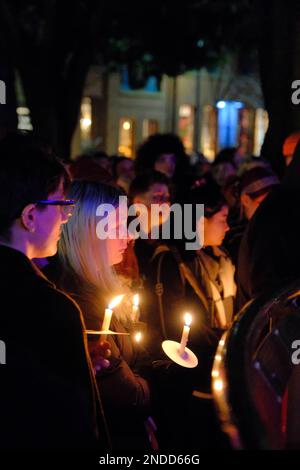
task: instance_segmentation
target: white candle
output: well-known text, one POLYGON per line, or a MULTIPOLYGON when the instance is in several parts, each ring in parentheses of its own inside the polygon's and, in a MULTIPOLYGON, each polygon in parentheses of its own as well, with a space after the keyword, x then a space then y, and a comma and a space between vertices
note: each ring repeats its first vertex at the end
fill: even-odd
POLYGON ((110 326, 111 319, 113 312, 113 310, 108 307, 108 308, 105 309, 105 315, 103 321, 101 330, 104 331, 108 331, 110 326))
POLYGON ((190 330, 190 326, 192 321, 192 316, 188 313, 187 312, 184 316, 184 325, 181 339, 179 351, 179 353, 182 357, 184 355, 186 346, 187 344, 190 330))
POLYGON ((116 297, 115 297, 105 310, 105 313, 103 321, 101 330, 104 331, 108 331, 110 327, 111 318, 113 313, 113 309, 121 302, 124 296, 125 295, 121 295, 116 297))
POLYGON ((139 317, 139 294, 135 294, 133 297, 132 315, 132 320, 133 322, 137 322, 139 317))

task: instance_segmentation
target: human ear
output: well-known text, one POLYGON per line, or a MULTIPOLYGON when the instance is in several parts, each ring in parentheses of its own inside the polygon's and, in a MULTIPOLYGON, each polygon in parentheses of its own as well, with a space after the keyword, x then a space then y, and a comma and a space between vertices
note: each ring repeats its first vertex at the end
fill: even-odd
POLYGON ((246 208, 248 208, 250 206, 251 202, 251 198, 246 194, 242 194, 241 197, 241 204, 246 208))
POLYGON ((21 219, 23 227, 30 232, 34 233, 35 229, 35 224, 36 218, 35 214, 36 210, 36 206, 33 204, 28 204, 23 210, 21 215, 21 219))

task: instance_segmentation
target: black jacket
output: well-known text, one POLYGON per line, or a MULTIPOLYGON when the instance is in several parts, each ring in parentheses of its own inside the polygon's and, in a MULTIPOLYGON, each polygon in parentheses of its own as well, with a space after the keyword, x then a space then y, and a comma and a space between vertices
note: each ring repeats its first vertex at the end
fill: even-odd
POLYGON ((275 188, 271 192, 258 208, 250 222, 245 232, 240 246, 237 270, 238 289, 237 298, 237 308, 241 309, 248 301, 267 292, 274 292, 287 283, 299 278, 300 274, 300 258, 299 241, 300 237, 299 222, 300 191, 283 185, 275 188))
POLYGON ((99 402, 87 352, 80 310, 74 302, 60 291, 43 276, 23 253, 0 245, 0 272, 1 276, 0 293, 1 302, 0 311, 0 338, 6 345, 6 364, 0 365, 0 448, 27 449, 68 449, 107 448, 107 438, 101 406, 99 402))

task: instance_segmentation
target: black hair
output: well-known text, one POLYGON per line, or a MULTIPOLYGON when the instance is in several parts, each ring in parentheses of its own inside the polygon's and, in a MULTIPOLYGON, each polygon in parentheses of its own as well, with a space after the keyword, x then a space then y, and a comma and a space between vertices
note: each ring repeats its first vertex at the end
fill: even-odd
POLYGON ((230 163, 234 166, 236 166, 234 159, 237 148, 233 147, 227 147, 223 149, 217 154, 215 159, 212 164, 214 166, 225 163, 230 163))
POLYGON ((157 171, 153 170, 154 171, 147 171, 135 177, 130 186, 129 193, 129 199, 131 203, 136 196, 147 192, 153 184, 166 184, 169 188, 169 179, 163 174, 157 171))
POLYGON ((158 134, 152 135, 144 142, 140 146, 137 151, 136 162, 136 169, 137 173, 145 172, 143 171, 148 170, 154 169, 155 163, 160 155, 165 154, 174 154, 176 158, 176 167, 180 167, 184 166, 187 162, 187 160, 184 147, 182 142, 178 136, 174 134, 170 133, 164 134, 158 134))
POLYGON ((183 203, 196 205, 197 204, 204 204, 204 214, 206 218, 210 218, 221 210, 223 207, 228 205, 218 185, 212 182, 207 182, 204 177, 200 181, 199 186, 193 187, 186 197, 183 203))
POLYGON ((112 160, 112 173, 114 178, 117 179, 118 175, 117 173, 118 169, 119 168, 117 168, 120 163, 126 161, 130 161, 134 163, 134 162, 131 158, 122 156, 114 156, 110 157, 112 160))
POLYGON ((43 200, 47 199, 49 195, 57 190, 61 181, 63 181, 65 191, 69 182, 69 178, 66 171, 63 166, 54 155, 50 149, 44 146, 31 134, 20 132, 11 132, 4 137, 0 142, 0 236, 9 241, 10 233, 10 228, 14 221, 20 217, 25 206, 39 200, 43 200))

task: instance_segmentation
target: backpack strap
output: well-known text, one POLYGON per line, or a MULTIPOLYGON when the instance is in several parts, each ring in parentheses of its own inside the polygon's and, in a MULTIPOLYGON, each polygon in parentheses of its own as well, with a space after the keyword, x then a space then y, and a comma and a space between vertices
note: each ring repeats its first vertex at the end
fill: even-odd
POLYGON ((155 293, 157 297, 158 301, 159 312, 161 329, 163 334, 164 338, 167 339, 167 335, 166 331, 164 310, 163 305, 163 299, 164 287, 161 281, 161 274, 162 264, 164 257, 166 253, 171 252, 178 263, 181 280, 183 287, 188 282, 200 300, 208 315, 209 313, 209 305, 206 298, 205 294, 191 270, 182 260, 180 255, 176 249, 177 248, 170 248, 166 245, 160 245, 155 251, 151 259, 152 262, 158 255, 161 255, 158 261, 157 270, 155 289, 155 293))
POLYGON ((167 339, 166 327, 165 324, 164 315, 163 302, 162 300, 164 288, 163 289, 163 284, 161 281, 161 276, 162 262, 164 257, 166 253, 171 250, 165 245, 160 245, 155 251, 151 259, 151 263, 159 254, 160 256, 158 261, 156 279, 155 289, 155 293, 157 297, 158 303, 159 317, 160 321, 161 329, 164 339, 167 339))

